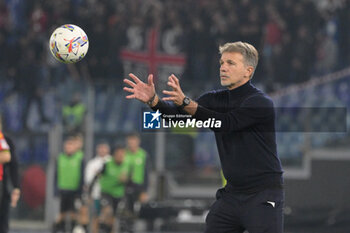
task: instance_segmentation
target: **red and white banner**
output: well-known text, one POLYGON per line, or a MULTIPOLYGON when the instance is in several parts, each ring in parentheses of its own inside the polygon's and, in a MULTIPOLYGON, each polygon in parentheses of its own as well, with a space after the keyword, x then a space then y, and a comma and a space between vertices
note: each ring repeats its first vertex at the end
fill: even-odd
POLYGON ((126 47, 121 52, 121 56, 123 63, 125 74, 133 73, 141 79, 146 80, 149 73, 154 75, 155 84, 161 89, 164 89, 166 84, 167 79, 171 74, 175 74, 180 80, 183 73, 186 61, 185 55, 183 51, 182 31, 181 30, 171 29, 165 30, 161 32, 156 28, 152 28, 148 30, 144 30, 138 27, 130 27, 127 31, 127 39, 128 41, 126 47))

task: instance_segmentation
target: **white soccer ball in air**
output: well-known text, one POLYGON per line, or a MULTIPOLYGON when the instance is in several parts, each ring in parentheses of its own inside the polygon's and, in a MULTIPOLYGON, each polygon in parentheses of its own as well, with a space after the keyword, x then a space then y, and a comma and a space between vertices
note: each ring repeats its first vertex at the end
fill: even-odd
POLYGON ((74 63, 79 61, 83 59, 86 55, 88 51, 89 45, 88 37, 84 31, 79 27, 75 25, 71 24, 65 24, 55 30, 52 34, 50 38, 50 50, 53 56, 59 61, 63 63, 74 63))

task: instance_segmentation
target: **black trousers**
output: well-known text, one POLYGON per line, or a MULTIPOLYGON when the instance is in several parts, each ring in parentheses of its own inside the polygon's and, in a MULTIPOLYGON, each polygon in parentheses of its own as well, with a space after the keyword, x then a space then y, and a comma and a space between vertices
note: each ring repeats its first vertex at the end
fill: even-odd
POLYGON ((0 205, 1 205, 3 197, 4 190, 3 189, 3 182, 4 181, 0 180, 0 205))
POLYGON ((6 193, 4 194, 3 194, 1 203, 0 204, 0 233, 7 233, 9 230, 9 220, 10 202, 10 195, 6 193))
POLYGON ((246 230, 250 233, 283 233, 283 215, 284 193, 283 189, 267 189, 263 191, 252 194, 233 193, 222 188, 217 191, 216 198, 217 199, 211 207, 206 219, 206 229, 205 233, 242 233, 246 230))
POLYGON ((135 210, 134 206, 135 204, 139 199, 140 194, 142 193, 143 189, 142 185, 134 184, 129 184, 127 188, 126 189, 126 201, 127 209, 133 214, 135 214, 135 210))

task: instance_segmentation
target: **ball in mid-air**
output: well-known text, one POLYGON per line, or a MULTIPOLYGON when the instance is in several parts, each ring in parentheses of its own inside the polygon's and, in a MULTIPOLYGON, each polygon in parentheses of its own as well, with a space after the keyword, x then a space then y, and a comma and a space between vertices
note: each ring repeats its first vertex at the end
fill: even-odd
POLYGON ((79 61, 83 59, 86 55, 88 51, 89 43, 88 38, 85 32, 79 27, 75 25, 71 24, 65 24, 55 30, 52 34, 50 38, 50 50, 53 56, 59 61, 63 63, 74 63, 79 61))

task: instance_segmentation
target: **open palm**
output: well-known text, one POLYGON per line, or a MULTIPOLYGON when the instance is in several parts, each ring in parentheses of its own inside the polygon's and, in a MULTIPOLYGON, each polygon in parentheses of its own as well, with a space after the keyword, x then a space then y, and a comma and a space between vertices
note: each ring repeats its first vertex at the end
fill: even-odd
POLYGON ((131 73, 130 72, 129 77, 134 81, 132 81, 128 79, 124 79, 124 83, 125 83, 131 87, 124 87, 123 90, 128 92, 132 94, 126 96, 127 99, 137 99, 141 101, 142 102, 146 103, 152 99, 152 98, 155 94, 155 87, 153 81, 153 76, 151 73, 148 77, 148 83, 142 82, 138 77, 131 73))

